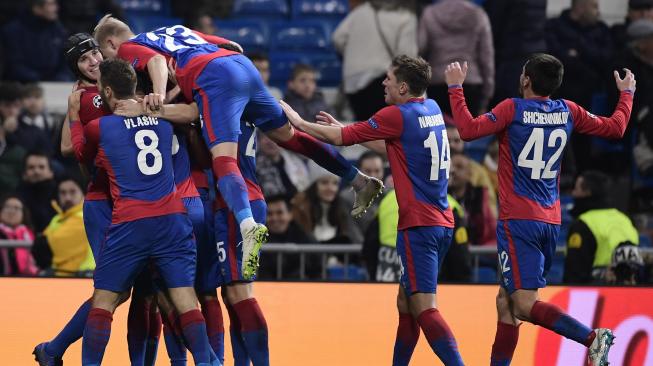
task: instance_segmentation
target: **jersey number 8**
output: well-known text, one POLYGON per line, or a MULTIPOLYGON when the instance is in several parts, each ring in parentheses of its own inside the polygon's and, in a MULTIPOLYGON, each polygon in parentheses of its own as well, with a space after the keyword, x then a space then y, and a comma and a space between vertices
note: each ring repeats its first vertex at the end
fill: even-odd
POLYGON ((157 149, 159 141, 157 134, 152 130, 138 130, 135 135, 135 143, 140 150, 137 156, 137 162, 139 170, 145 175, 153 175, 159 173, 162 168, 162 157, 161 152, 157 149), (148 165, 147 160, 147 155, 151 155, 154 157, 152 165, 148 165), (150 140, 148 145, 145 140, 146 136, 150 140))

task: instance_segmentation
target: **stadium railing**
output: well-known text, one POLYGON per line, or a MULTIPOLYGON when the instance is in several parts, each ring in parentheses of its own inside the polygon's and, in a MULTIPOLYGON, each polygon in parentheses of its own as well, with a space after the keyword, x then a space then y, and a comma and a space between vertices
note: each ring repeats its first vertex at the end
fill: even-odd
MULTIPOLYGON (((328 280, 327 272, 328 268, 327 264, 327 260, 330 255, 343 255, 344 280, 350 280, 349 265, 351 255, 360 255, 362 250, 362 244, 306 244, 284 243, 268 243, 262 248, 265 253, 276 254, 276 279, 283 279, 283 263, 285 255, 299 255, 299 280, 307 279, 306 272, 307 255, 312 254, 321 254, 322 266, 321 280, 328 280)), ((478 273, 478 268, 481 266, 480 257, 494 255, 498 252, 496 246, 490 245, 482 246, 469 246, 470 253, 473 257, 472 265, 473 273, 478 273)), ((0 249, 5 248, 29 248, 33 245, 31 241, 19 240, 12 240, 0 239, 0 249)), ((640 247, 640 253, 647 255, 653 255, 653 248, 640 247)), ((560 246, 556 248, 556 255, 564 255, 566 248, 560 246)), ((478 282, 478 278, 472 277, 472 283, 478 282)))

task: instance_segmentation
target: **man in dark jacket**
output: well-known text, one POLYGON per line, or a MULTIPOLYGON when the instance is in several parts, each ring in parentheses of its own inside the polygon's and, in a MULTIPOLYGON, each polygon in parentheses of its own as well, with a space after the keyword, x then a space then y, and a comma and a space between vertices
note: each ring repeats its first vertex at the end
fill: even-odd
POLYGON ((653 20, 653 0, 629 0, 628 5, 628 11, 624 23, 616 24, 611 28, 614 44, 617 49, 624 49, 631 40, 627 33, 627 28, 631 23, 641 19, 646 19, 653 20))
POLYGON ((56 199, 57 190, 53 172, 51 168, 49 157, 41 152, 32 151, 26 155, 23 173, 23 179, 17 190, 17 192, 32 215, 34 230, 35 234, 41 233, 49 223, 56 213, 52 205, 52 200, 56 199))
POLYGON ((52 81, 63 81, 72 80, 72 76, 68 70, 63 56, 62 47, 67 34, 63 26, 58 19, 58 5, 56 0, 30 0, 30 11, 4 26, 0 32, 0 39, 3 44, 3 55, 5 64, 4 79, 25 82, 52 81))

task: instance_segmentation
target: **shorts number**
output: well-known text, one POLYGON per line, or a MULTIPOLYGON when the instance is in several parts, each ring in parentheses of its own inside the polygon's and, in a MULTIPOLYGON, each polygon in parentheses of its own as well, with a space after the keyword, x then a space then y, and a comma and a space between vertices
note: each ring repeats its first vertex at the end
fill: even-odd
POLYGON ((509 258, 507 253, 505 252, 507 251, 502 251, 499 256, 501 268, 503 273, 510 271, 511 268, 508 265, 508 260, 509 258))
POLYGON ((162 157, 161 152, 157 149, 159 140, 157 134, 152 130, 139 130, 135 135, 135 142, 140 151, 137 156, 137 162, 139 170, 146 175, 153 175, 159 173, 162 168, 162 157), (154 158, 152 166, 148 165, 147 160, 147 155, 153 155, 154 158), (146 144, 145 140, 146 136, 150 140, 149 144, 146 144))
POLYGON ((547 146, 550 148, 556 147, 557 141, 560 140, 560 144, 554 154, 550 157, 549 161, 545 163, 543 159, 544 143, 544 128, 534 128, 532 132, 518 157, 518 166, 531 169, 531 179, 549 179, 556 178, 557 174, 557 170, 551 170, 552 166, 558 161, 567 141, 567 135, 565 129, 556 129, 551 132, 548 139, 547 146), (532 159, 527 158, 531 154, 531 150, 533 155, 532 159))
POLYGON ((434 131, 430 132, 428 137, 424 142, 424 147, 430 149, 431 158, 430 181, 437 181, 439 178, 439 171, 444 169, 446 174, 446 178, 449 179, 450 163, 450 148, 446 130, 442 130, 442 146, 439 150, 438 142, 434 131))
POLYGON ((218 259, 220 262, 224 262, 226 258, 226 251, 223 246, 224 246, 224 242, 222 241, 219 242, 218 241, 216 246, 218 254, 218 259))

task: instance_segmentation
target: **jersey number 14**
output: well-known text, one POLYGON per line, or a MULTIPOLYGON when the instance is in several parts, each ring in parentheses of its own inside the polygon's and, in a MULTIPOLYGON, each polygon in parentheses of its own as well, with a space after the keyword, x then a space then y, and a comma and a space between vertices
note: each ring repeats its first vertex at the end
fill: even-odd
POLYGON ((450 149, 449 142, 446 130, 442 130, 442 145, 439 149, 435 131, 431 131, 424 143, 424 147, 430 149, 431 159, 430 180, 435 181, 439 180, 439 176, 440 170, 445 170, 446 179, 449 179, 450 165, 450 149))

